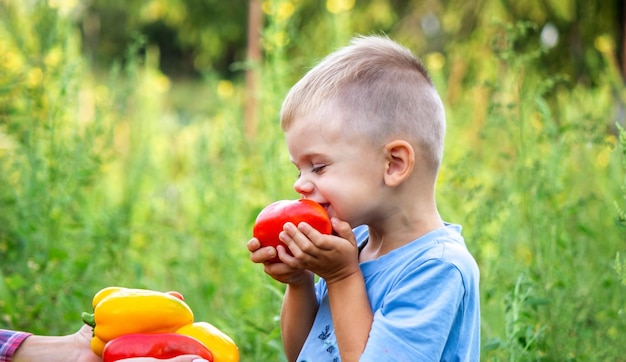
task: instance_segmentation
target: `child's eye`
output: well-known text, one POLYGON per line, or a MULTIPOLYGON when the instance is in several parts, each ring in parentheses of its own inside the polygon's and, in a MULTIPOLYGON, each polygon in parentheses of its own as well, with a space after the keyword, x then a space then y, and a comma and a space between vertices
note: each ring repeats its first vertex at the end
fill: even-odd
POLYGON ((328 165, 323 164, 321 165, 314 165, 311 170, 314 173, 319 173, 323 171, 326 167, 328 165))

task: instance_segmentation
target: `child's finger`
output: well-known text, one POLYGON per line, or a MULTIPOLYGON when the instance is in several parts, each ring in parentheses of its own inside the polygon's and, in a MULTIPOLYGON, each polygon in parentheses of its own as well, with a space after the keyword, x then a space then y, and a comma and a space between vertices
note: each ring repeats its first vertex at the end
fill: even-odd
POLYGON ((350 224, 335 217, 331 217, 331 221, 334 232, 335 231, 336 235, 349 241, 352 245, 356 246, 356 239, 352 230, 350 224))

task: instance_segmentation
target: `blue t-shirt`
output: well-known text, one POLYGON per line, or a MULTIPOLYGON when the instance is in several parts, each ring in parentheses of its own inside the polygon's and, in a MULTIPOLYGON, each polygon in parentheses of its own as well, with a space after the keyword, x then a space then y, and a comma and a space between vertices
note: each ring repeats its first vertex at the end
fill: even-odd
MULTIPOLYGON (((390 361, 478 361, 480 349, 479 271, 475 261, 467 249, 461 234, 461 226, 446 224, 441 228, 437 229, 375 260, 365 262, 360 265, 365 281, 368 297, 374 313, 374 318, 368 341, 360 360, 369 362, 390 361)), ((340 356, 333 326, 325 281, 321 278, 316 285, 316 292, 319 303, 319 308, 312 328, 298 358, 297 362, 339 362, 340 356)), ((368 230, 365 225, 354 229, 359 246, 368 240, 368 230)))

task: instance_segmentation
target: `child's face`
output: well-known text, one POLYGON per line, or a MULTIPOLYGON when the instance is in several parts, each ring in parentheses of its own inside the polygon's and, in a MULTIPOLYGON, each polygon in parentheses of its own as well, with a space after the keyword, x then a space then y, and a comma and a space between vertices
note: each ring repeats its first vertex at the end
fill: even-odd
POLYGON ((296 120, 285 133, 286 142, 292 161, 299 171, 299 176, 293 188, 305 198, 314 200, 324 206, 331 217, 337 217, 355 226, 369 223, 385 198, 383 176, 385 169, 385 157, 382 146, 374 146, 359 133, 352 130, 341 130, 342 122, 337 119, 327 118, 321 119, 310 117, 296 120))

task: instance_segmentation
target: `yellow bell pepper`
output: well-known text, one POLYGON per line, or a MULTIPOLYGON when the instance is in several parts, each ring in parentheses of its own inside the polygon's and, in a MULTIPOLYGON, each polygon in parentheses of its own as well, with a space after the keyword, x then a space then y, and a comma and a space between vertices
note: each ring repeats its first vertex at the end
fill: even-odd
POLYGON ((92 304, 94 308, 94 314, 83 313, 84 322, 94 327, 94 336, 91 343, 92 349, 96 354, 101 355, 101 345, 115 338, 126 334, 139 333, 173 333, 183 326, 193 323, 193 313, 187 304, 182 300, 170 294, 151 290, 110 287, 102 290, 95 295, 92 304))
POLYGON ((92 300, 92 305, 94 309, 100 301, 112 294, 122 291, 126 291, 131 290, 128 288, 112 286, 111 286, 102 289, 95 294, 92 300))
POLYGON ((239 362, 239 349, 231 338, 213 325, 207 322, 195 322, 195 323, 183 326, 175 332, 195 338, 204 344, 212 353, 214 362, 239 362))
POLYGON ((90 346, 91 348, 94 353, 99 356, 102 356, 104 348, 106 343, 99 338, 95 336, 91 338, 90 346))

